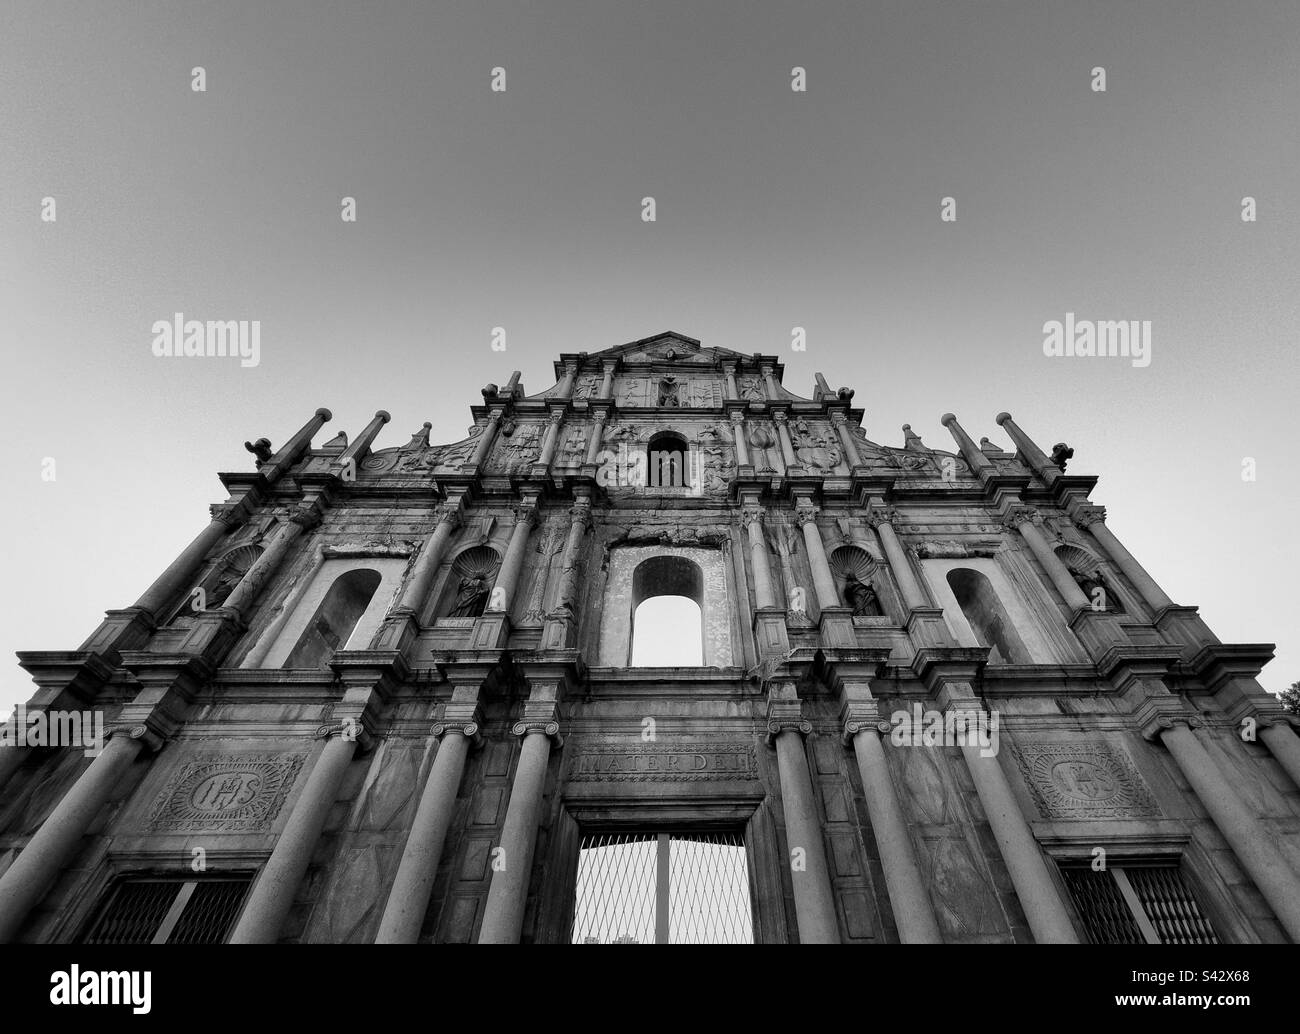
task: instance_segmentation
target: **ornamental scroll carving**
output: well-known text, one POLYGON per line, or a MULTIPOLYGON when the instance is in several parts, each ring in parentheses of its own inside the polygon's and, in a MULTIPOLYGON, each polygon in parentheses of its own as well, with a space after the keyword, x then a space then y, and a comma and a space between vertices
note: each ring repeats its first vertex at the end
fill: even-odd
POLYGON ((1128 758, 1121 750, 1104 745, 1067 742, 1016 744, 1014 751, 1017 762, 1044 817, 1088 819, 1148 817, 1161 815, 1155 800, 1128 758))
POLYGON ((252 833, 268 831, 279 813, 306 759, 307 754, 197 754, 174 774, 155 804, 147 827, 154 832, 201 832, 252 833))

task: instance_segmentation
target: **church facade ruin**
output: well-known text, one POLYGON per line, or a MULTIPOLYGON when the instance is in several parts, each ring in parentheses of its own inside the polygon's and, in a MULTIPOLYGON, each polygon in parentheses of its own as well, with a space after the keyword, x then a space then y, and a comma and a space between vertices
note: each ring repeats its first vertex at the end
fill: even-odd
POLYGON ((529 396, 518 378, 484 388, 463 441, 431 444, 428 423, 401 446, 371 449, 389 416, 313 445, 331 415, 322 408, 284 444, 249 443, 251 471, 221 474, 229 499, 212 507, 210 522, 134 605, 111 612, 78 650, 19 654, 37 689, 23 713, 100 713, 108 739, 97 752, 17 740, 0 747, 0 942, 611 943, 720 940, 768 943, 1300 942, 1300 745, 1293 718, 1255 681, 1273 647, 1220 642, 1190 606, 1173 602, 1108 528, 1090 476, 1067 471, 1068 445, 1043 449, 1005 412, 996 418, 1010 448, 975 440, 947 413, 950 448, 929 447, 907 426, 897 448, 868 439, 853 392, 817 377, 809 398, 790 391, 776 355, 740 354, 670 332, 599 352, 560 355, 553 387, 529 396), (646 604, 664 596, 688 600, 698 663, 668 667, 636 663, 646 604))

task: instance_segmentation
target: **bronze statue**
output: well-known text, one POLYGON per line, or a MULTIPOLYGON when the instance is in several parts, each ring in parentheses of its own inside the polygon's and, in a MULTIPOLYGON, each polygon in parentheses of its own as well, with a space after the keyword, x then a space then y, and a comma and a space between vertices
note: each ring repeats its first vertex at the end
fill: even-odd
POLYGON ((859 580, 854 572, 850 571, 845 576, 846 580, 845 593, 846 600, 853 609, 853 616, 881 616, 883 613, 874 589, 869 585, 859 580))
POLYGON ((458 591, 450 617, 477 617, 483 614, 488 597, 488 589, 486 577, 480 572, 471 576, 461 578, 458 587, 458 591))

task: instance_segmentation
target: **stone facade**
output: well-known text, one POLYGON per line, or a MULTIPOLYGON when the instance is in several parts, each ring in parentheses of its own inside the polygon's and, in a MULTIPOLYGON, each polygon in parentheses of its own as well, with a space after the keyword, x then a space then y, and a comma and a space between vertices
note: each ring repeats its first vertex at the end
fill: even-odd
POLYGON ((371 451, 385 412, 350 443, 343 433, 315 447, 325 409, 251 472, 222 474, 230 499, 213 507, 211 522, 134 606, 113 612, 77 651, 20 654, 37 685, 29 710, 102 710, 110 736, 101 753, 33 746, 0 749, 0 941, 57 942, 82 938, 114 885, 133 874, 226 874, 252 877, 228 938, 237 942, 564 942, 570 938, 580 837, 590 830, 728 828, 744 834, 756 941, 770 942, 1016 942, 1088 940, 1088 907, 1066 876, 1072 867, 1172 865, 1221 941, 1300 942, 1300 744, 1290 720, 1255 680, 1272 647, 1220 643, 1190 607, 1174 604, 1106 528, 1091 477, 1065 472, 1064 446, 1047 455, 1005 413, 997 417, 1014 450, 974 442, 950 414, 951 451, 928 447, 906 426, 901 448, 868 440, 852 391, 818 379, 810 399, 787 390, 778 358, 713 349, 674 333, 601 351, 560 356, 555 387, 528 396, 518 379, 486 387, 463 440, 434 446, 424 425, 405 445, 371 451), (702 604, 703 665, 689 668, 630 667, 632 616, 640 598, 672 588, 702 604), (680 457, 682 478, 655 478, 655 455, 680 457))

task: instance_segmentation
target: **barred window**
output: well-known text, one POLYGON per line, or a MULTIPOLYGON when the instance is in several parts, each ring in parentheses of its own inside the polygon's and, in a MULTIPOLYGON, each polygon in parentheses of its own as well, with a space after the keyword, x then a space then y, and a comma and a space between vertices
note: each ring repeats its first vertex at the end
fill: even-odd
POLYGON ((118 881, 108 892, 82 942, 89 944, 207 944, 224 942, 235 922, 252 879, 251 874, 194 879, 185 877, 128 877, 118 881))
POLYGON ((1177 862, 1141 862, 1110 867, 1096 872, 1088 864, 1062 867, 1062 875, 1091 942, 1098 944, 1218 944, 1218 938, 1199 905, 1177 862))

